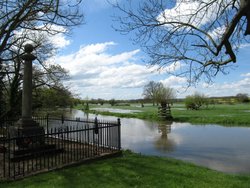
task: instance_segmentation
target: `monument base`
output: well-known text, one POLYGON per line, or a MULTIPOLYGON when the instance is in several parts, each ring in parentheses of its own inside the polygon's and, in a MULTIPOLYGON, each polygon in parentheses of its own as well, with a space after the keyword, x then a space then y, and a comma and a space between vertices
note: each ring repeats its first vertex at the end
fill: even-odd
POLYGON ((15 126, 10 127, 9 130, 9 134, 14 144, 13 147, 10 147, 10 152, 11 156, 10 157, 12 161, 20 161, 25 160, 47 156, 60 153, 64 151, 62 148, 57 148, 55 144, 50 144, 45 142, 45 133, 44 128, 39 126, 39 123, 31 119, 25 119, 23 118, 18 121, 15 126))
POLYGON ((49 156, 64 152, 64 149, 60 148, 57 148, 56 145, 52 144, 46 144, 42 145, 32 148, 21 149, 15 150, 11 152, 11 161, 17 162, 20 161, 25 160, 42 157, 46 157, 47 158, 49 156))
POLYGON ((31 119, 20 119, 15 126, 9 128, 9 134, 11 138, 16 138, 16 145, 20 148, 27 148, 34 147, 42 145, 44 145, 45 141, 44 134, 45 136, 45 133, 44 128, 39 126, 39 123, 31 119))
POLYGON ((39 125, 39 123, 38 123, 32 119, 30 118, 21 118, 21 120, 20 118, 16 124, 16 126, 21 128, 28 127, 38 127, 39 125))

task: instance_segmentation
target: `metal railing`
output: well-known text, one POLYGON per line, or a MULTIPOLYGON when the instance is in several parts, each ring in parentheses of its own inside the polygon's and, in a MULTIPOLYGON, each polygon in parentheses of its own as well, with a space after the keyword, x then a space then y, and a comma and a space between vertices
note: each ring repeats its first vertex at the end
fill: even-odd
POLYGON ((35 134, 26 136, 18 134, 15 136, 10 136, 8 135, 0 140, 0 180, 10 179, 14 179, 27 176, 41 172, 59 168, 88 160, 116 154, 120 152, 121 146, 120 120, 119 119, 115 122, 99 121, 97 118, 93 120, 89 120, 57 118, 53 118, 46 116, 48 117, 33 117, 40 125, 44 127, 44 134, 35 134), (25 143, 25 147, 20 147, 20 143, 25 143))

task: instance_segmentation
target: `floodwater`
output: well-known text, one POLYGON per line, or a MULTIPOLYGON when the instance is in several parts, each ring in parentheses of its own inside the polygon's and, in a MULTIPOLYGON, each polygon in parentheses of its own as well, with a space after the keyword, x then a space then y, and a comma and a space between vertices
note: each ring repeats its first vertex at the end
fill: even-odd
POLYGON ((129 113, 142 112, 139 110, 133 110, 123 109, 119 109, 105 108, 93 108, 93 110, 102 111, 112 112, 117 113, 129 113))
MULTIPOLYGON (((163 124, 132 118, 121 118, 121 141, 123 149, 129 149, 136 152, 148 155, 163 156, 171 157, 187 161, 216 170, 229 173, 235 173, 250 174, 250 128, 238 127, 226 127, 215 125, 194 125, 187 123, 178 123, 174 122, 163 124)), ((76 110, 72 110, 70 113, 71 117, 79 117, 86 118, 86 115, 82 111, 76 110)), ((108 120, 113 120, 118 119, 115 117, 98 115, 98 118, 108 120)), ((93 118, 96 116, 90 113, 89 118, 93 118)))

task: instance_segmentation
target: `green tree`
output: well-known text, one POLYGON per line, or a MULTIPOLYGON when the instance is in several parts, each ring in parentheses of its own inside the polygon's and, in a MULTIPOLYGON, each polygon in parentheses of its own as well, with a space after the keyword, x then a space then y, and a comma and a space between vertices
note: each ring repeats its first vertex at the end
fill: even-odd
POLYGON ((241 103, 245 103, 249 102, 249 99, 248 94, 242 93, 238 93, 236 96, 237 101, 241 103))
POLYGON ((97 100, 98 104, 103 105, 104 103, 104 99, 98 98, 97 100))
POLYGON ((161 106, 158 109, 158 114, 163 118, 168 119, 172 119, 171 110, 170 104, 172 104, 174 97, 175 99, 175 94, 174 89, 169 87, 165 87, 162 83, 159 83, 158 86, 156 94, 156 99, 158 104, 159 102, 161 106))
POLYGON ((112 99, 108 102, 112 105, 110 106, 114 106, 116 104, 116 100, 114 99, 112 99))
POLYGON ((156 93, 156 101, 161 104, 170 104, 174 101, 173 100, 176 96, 176 94, 173 88, 167 87, 166 87, 161 83, 159 83, 158 86, 156 93))
POLYGON ((72 95, 70 91, 66 88, 62 86, 60 87, 55 88, 51 88, 45 87, 36 89, 36 92, 34 92, 33 99, 33 108, 46 108, 65 107, 69 107, 73 105, 72 95))
MULTIPOLYGON (((2 88, 5 95, 4 96, 6 107, 4 114, 4 116, 13 117, 17 116, 21 114, 21 106, 22 86, 22 79, 23 71, 22 62, 17 59, 13 62, 13 64, 9 66, 8 67, 8 71, 7 71, 5 80, 4 87, 2 88)), ((52 66, 48 66, 45 70, 43 67, 34 66, 33 71, 33 93, 37 93, 38 92, 34 90, 36 89, 45 86, 53 88, 62 88, 62 81, 63 81, 69 78, 68 76, 68 72, 60 66, 58 65, 50 65, 52 66)), ((39 103, 38 102, 35 106, 35 107, 39 107, 39 103)))
POLYGON ((195 94, 188 96, 185 98, 185 105, 187 109, 194 110, 199 110, 200 108, 205 106, 208 107, 209 102, 207 97, 204 94, 196 93, 195 94))

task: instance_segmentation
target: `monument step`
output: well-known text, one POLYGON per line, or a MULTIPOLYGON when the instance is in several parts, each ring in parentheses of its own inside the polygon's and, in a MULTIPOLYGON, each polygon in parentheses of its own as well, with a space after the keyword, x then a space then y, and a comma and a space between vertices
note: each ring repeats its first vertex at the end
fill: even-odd
POLYGON ((65 151, 61 148, 56 148, 56 145, 51 144, 53 145, 51 145, 45 145, 37 146, 33 148, 30 148, 18 149, 11 152, 11 161, 16 162, 24 160, 26 160, 38 157, 52 155, 57 154, 65 151))

